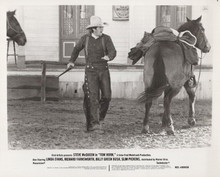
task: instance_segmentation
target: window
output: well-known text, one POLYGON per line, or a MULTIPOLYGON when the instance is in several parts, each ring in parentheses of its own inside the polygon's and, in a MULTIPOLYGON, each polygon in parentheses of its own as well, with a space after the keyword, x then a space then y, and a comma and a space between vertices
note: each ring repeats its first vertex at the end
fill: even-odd
POLYGON ((157 20, 156 25, 159 26, 165 26, 170 27, 176 29, 185 22, 186 22, 186 17, 191 18, 191 6, 157 6, 157 20))

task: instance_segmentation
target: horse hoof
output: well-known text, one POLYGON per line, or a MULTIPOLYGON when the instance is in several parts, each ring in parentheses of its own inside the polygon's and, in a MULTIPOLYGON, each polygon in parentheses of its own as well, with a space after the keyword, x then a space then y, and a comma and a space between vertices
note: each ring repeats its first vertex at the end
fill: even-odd
POLYGON ((173 130, 169 130, 168 132, 167 130, 167 135, 174 135, 174 131, 173 130))
POLYGON ((188 124, 191 126, 195 126, 196 122, 196 120, 194 119, 188 119, 188 124))
POLYGON ((167 131, 167 135, 174 135, 174 128, 171 124, 168 128, 167 126, 166 133, 167 131))
POLYGON ((166 131, 163 127, 163 129, 159 131, 159 135, 163 135, 162 136, 166 135, 166 131))
POLYGON ((149 134, 151 132, 149 130, 143 129, 142 129, 141 133, 145 134, 149 134))
POLYGON ((145 134, 149 134, 150 132, 149 126, 147 125, 145 126, 143 126, 142 129, 141 133, 145 134))

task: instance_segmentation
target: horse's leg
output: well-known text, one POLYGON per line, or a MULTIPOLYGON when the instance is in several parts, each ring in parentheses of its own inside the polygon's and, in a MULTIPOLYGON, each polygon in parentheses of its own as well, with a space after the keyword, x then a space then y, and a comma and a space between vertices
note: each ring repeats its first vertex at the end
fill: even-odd
POLYGON ((145 105, 145 117, 143 121, 142 133, 150 133, 149 128, 149 112, 152 105, 152 100, 148 100, 147 104, 146 102, 145 105))
POLYGON ((170 105, 173 97, 177 95, 179 93, 180 89, 181 88, 172 88, 170 87, 166 89, 164 93, 164 112, 162 120, 162 128, 165 128, 168 135, 173 135, 174 133, 174 129, 173 122, 170 111, 170 105))
POLYGON ((189 97, 189 112, 188 123, 190 126, 194 126, 196 124, 195 115, 195 103, 196 99, 195 92, 194 88, 189 87, 189 86, 186 82, 184 86, 184 87, 189 97))

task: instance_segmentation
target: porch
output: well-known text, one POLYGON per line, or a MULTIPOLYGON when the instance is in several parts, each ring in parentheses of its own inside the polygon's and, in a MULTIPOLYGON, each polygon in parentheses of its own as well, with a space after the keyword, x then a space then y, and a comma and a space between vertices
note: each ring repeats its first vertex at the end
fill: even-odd
MULTIPOLYGON (((35 61, 31 61, 22 66, 12 64, 8 64, 8 73, 7 71, 8 80, 8 99, 29 99, 33 98, 44 101, 48 99, 57 100, 61 99, 65 99, 78 98, 83 97, 83 92, 82 87, 84 80, 84 64, 79 64, 73 69, 58 78, 57 76, 63 72, 66 68, 66 63, 56 62, 35 61), (9 78, 17 77, 13 79, 19 83, 19 87, 9 83, 10 82, 9 78), (25 83, 29 83, 29 86, 22 86, 22 79, 25 83), (31 80, 27 81, 27 76, 31 80), (47 64, 44 66, 45 62, 47 64)), ((136 66, 121 64, 113 64, 109 64, 111 76, 112 98, 117 98, 136 99, 140 93, 144 91, 143 76, 143 65, 134 65, 136 66)), ((203 66, 201 70, 201 75, 198 86, 196 94, 198 99, 212 99, 212 67, 203 66)), ((176 98, 183 99, 188 96, 183 88, 176 98)), ((197 66, 195 72, 196 77, 198 80, 199 72, 199 66, 197 66)))

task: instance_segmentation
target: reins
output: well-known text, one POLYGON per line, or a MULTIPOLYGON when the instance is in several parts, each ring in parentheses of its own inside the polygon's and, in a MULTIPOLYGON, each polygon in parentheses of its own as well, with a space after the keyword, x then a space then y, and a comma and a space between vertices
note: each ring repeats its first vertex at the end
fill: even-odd
MULTIPOLYGON (((195 45, 197 41, 197 39, 191 32, 187 30, 187 31, 184 31, 179 33, 179 37, 182 37, 184 33, 185 34, 187 32, 195 39, 195 42, 193 44, 189 44, 189 43, 183 40, 179 39, 182 43, 183 42, 188 45, 192 47, 196 48, 195 45)), ((203 57, 203 52, 199 49, 201 52, 201 56, 199 58, 200 62, 199 67, 199 76, 198 74, 197 84, 195 90, 195 94, 196 92, 197 91, 200 80, 201 73, 202 67, 202 59, 203 59, 205 55, 203 57)))
POLYGON ((195 90, 195 94, 196 92, 197 91, 200 80, 201 73, 202 65, 202 59, 203 59, 205 55, 203 57, 202 53, 203 54, 201 50, 201 57, 199 57, 200 61, 199 68, 199 73, 197 81, 198 80, 195 90))

